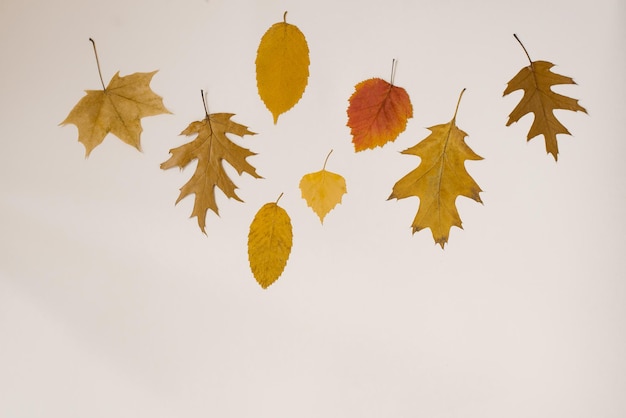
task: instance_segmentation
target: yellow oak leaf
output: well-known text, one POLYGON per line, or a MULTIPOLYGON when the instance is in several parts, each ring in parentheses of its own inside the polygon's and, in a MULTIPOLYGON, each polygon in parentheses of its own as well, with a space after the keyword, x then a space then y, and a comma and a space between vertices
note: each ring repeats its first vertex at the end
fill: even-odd
POLYGON ((557 134, 564 134, 571 135, 567 128, 555 117, 553 110, 558 109, 577 111, 587 113, 586 109, 578 104, 578 100, 558 94, 551 90, 551 86, 563 84, 576 84, 572 78, 554 73, 549 70, 555 65, 546 61, 532 61, 524 46, 516 35, 514 35, 526 53, 531 65, 521 69, 509 82, 503 94, 505 96, 516 90, 523 90, 524 94, 520 102, 510 114, 506 126, 518 121, 528 113, 534 113, 534 119, 527 136, 527 142, 539 134, 544 136, 547 153, 551 153, 555 160, 558 160, 558 151, 557 134))
POLYGON ((275 125, 279 116, 293 107, 301 98, 307 85, 309 73, 309 49, 304 35, 297 26, 286 23, 286 12, 284 13, 284 21, 272 25, 263 36, 258 48, 256 60, 256 73, 258 92, 267 109, 272 113, 275 125))
POLYGON ((301 180, 299 185, 302 195, 302 197, 319 217, 322 224, 324 218, 337 204, 341 203, 342 197, 347 191, 345 179, 341 175, 325 170, 327 159, 332 151, 327 156, 322 170, 304 175, 301 180))
POLYGON ((292 248, 293 235, 291 221, 286 211, 275 202, 271 202, 262 206, 255 216, 250 226, 248 238, 248 254, 251 271, 259 284, 265 289, 277 280, 284 270, 292 248))
POLYGON ((242 125, 231 120, 233 114, 227 113, 215 113, 210 115, 206 112, 205 120, 192 122, 180 135, 197 135, 194 140, 179 147, 170 150, 171 157, 159 166, 164 170, 174 167, 183 168, 196 159, 197 165, 194 173, 187 183, 180 189, 180 194, 176 203, 191 194, 195 194, 195 201, 191 217, 197 217, 198 224, 202 232, 206 234, 205 227, 206 215, 209 208, 219 216, 215 195, 216 185, 227 197, 242 201, 235 192, 237 187, 228 176, 223 166, 223 161, 228 162, 240 175, 245 172, 256 178, 261 178, 256 172, 255 168, 247 162, 246 158, 257 154, 230 141, 225 134, 229 133, 241 136, 255 134, 242 125))
POLYGON ((456 198, 461 195, 482 203, 479 194, 481 190, 475 181, 467 172, 463 163, 467 160, 481 160, 482 158, 471 150, 463 139, 468 135, 456 126, 456 116, 464 89, 459 98, 453 118, 450 122, 430 127, 431 134, 416 145, 401 153, 418 156, 421 160, 419 166, 401 179, 394 185, 393 190, 389 198, 401 199, 413 196, 419 197, 419 208, 412 224, 413 233, 425 228, 430 228, 435 242, 442 247, 447 243, 451 227, 456 226, 462 229, 461 220, 455 204, 456 198))
MULTIPOLYGON (((90 154, 94 148, 101 144, 108 133, 112 133, 124 142, 141 151, 140 136, 143 129, 141 125, 141 118, 155 115, 172 113, 163 106, 162 98, 151 90, 149 85, 156 71, 145 73, 135 73, 125 76, 119 76, 119 71, 114 75, 106 88, 104 86, 98 61, 98 69, 104 90, 87 90, 85 96, 79 101, 66 118, 60 125, 73 124, 77 126, 79 135, 78 140, 86 147, 86 157, 90 154)), ((95 42, 90 39, 93 44, 95 53, 95 42)))

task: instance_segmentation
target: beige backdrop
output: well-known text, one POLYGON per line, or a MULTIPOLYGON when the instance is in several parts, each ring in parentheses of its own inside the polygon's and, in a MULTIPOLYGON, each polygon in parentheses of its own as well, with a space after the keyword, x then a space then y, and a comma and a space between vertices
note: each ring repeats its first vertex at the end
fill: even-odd
POLYGON ((625 245, 625 105, 624 4, 620 0, 434 1, 286 1, 166 0, 52 1, 5 0, 0 3, 0 247, 0 417, 119 417, 311 417, 617 418, 626 416, 625 245), (485 159, 466 165, 482 189, 483 206, 463 197, 457 200, 465 230, 453 229, 445 251, 435 245, 428 229, 412 236, 410 226, 419 200, 385 201, 394 183, 420 161, 398 153, 427 136, 426 127, 450 121, 461 88, 466 88, 456 124, 468 133, 467 143, 485 159), (173 204, 192 171, 159 170, 170 149, 187 140, 177 135, 191 122, 204 117, 199 91, 207 90, 211 112, 229 112, 258 135, 234 140, 259 154, 249 159, 264 180, 233 175, 244 204, 218 196, 221 218, 209 213, 205 237, 191 218, 192 198, 173 204), (123 74, 159 69, 151 84, 173 114, 144 119, 143 154, 109 136, 86 160, 74 126, 57 127, 86 90, 101 87, 89 38, 97 41, 105 82, 118 70, 123 74), (512 34, 519 34, 533 58, 555 62, 555 71, 574 78, 580 84, 557 89, 580 100, 590 113, 558 113, 574 137, 561 136, 559 163, 545 153, 542 137, 525 143, 531 116, 508 128, 504 124, 522 93, 501 98, 506 84, 528 61, 512 34), (256 92, 254 59, 260 37, 284 12, 307 36, 311 53, 310 81, 302 100, 275 125, 256 92), (347 100, 356 83, 371 77, 388 78, 393 57, 399 60, 395 82, 409 92, 415 111, 404 134, 385 148, 354 154, 346 121, 347 100), (283 276, 265 292, 255 283, 247 264, 246 233, 255 211, 280 194, 294 226, 294 247, 283 276), (319 170, 330 148, 335 150, 326 168, 346 176, 348 191, 343 203, 326 217, 324 226, 302 200, 297 185, 303 173, 319 170))

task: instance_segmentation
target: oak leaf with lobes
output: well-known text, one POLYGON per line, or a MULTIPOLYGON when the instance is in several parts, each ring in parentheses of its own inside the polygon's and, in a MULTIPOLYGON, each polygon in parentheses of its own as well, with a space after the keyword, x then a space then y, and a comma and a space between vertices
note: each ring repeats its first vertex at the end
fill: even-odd
POLYGON ((190 179, 180 190, 180 194, 176 203, 191 194, 195 194, 195 200, 191 217, 196 217, 200 228, 205 235, 206 214, 209 209, 219 215, 215 194, 216 185, 227 197, 242 201, 235 192, 237 187, 228 176, 223 166, 224 161, 228 162, 239 174, 247 173, 255 178, 261 178, 254 167, 246 161, 247 157, 257 154, 230 141, 225 134, 229 133, 241 136, 254 134, 245 127, 231 120, 233 114, 227 113, 215 113, 210 115, 206 112, 205 120, 192 122, 180 135, 197 135, 194 140, 179 147, 170 150, 171 157, 159 166, 164 170, 174 167, 183 168, 196 159, 197 165, 194 173, 190 179))
MULTIPOLYGON (((79 101, 66 118, 60 125, 73 124, 77 126, 79 135, 79 141, 86 147, 86 157, 90 154, 94 148, 101 144, 108 133, 112 133, 124 142, 141 151, 140 136, 142 132, 141 118, 155 115, 172 113, 165 108, 161 97, 153 92, 149 85, 156 71, 144 73, 135 73, 125 76, 119 76, 119 71, 114 75, 106 88, 100 76, 104 90, 87 90, 85 96, 79 101)), ((90 39, 94 46, 95 53, 95 43, 90 39)), ((97 69, 100 73, 99 63, 97 69)))
POLYGON ((479 194, 481 190, 476 182, 467 172, 463 163, 467 160, 481 160, 482 158, 469 148, 463 139, 468 135, 456 126, 456 117, 463 90, 459 98, 454 116, 450 122, 430 127, 431 134, 416 145, 401 153, 418 156, 421 160, 419 166, 401 179, 394 185, 393 190, 389 198, 401 199, 413 196, 419 197, 419 208, 412 224, 413 233, 425 228, 430 228, 435 242, 443 248, 449 237, 449 232, 452 226, 463 227, 455 204, 456 198, 461 194, 482 204, 479 194))
POLYGON ((518 121, 528 113, 533 113, 534 119, 527 136, 527 142, 539 135, 544 135, 546 151, 553 155, 554 159, 558 161, 558 151, 557 134, 570 134, 566 127, 555 117, 553 111, 557 109, 586 112, 586 109, 579 105, 577 100, 554 92, 550 88, 555 85, 566 84, 576 84, 572 78, 554 73, 550 71, 554 64, 546 61, 532 61, 524 46, 516 35, 514 35, 524 50, 531 64, 521 69, 514 78, 510 80, 503 94, 505 96, 517 90, 523 90, 524 94, 520 102, 510 114, 506 126, 518 121))
POLYGON ((391 84, 379 78, 372 78, 357 84, 354 92, 349 100, 349 106, 347 110, 348 118, 347 126, 351 128, 352 140, 356 152, 376 148, 396 139, 406 128, 407 120, 413 116, 413 109, 408 94, 403 88, 393 85, 393 69, 391 84))

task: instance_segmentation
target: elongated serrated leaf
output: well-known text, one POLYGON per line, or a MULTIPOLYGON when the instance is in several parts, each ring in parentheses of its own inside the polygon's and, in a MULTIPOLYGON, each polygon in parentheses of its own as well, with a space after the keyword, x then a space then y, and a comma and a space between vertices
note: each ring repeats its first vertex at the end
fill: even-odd
POLYGON ((293 235, 290 217, 284 209, 273 202, 264 205, 256 214, 251 224, 248 239, 248 252, 250 267, 253 274, 258 283, 265 289, 277 280, 284 270, 291 251, 293 235))
POLYGON ((308 83, 309 69, 309 49, 304 35, 297 26, 289 24, 284 21, 275 24, 269 28, 262 38, 258 48, 256 60, 256 72, 258 93, 268 109, 272 114, 275 125, 279 116, 293 107, 301 98, 308 83))

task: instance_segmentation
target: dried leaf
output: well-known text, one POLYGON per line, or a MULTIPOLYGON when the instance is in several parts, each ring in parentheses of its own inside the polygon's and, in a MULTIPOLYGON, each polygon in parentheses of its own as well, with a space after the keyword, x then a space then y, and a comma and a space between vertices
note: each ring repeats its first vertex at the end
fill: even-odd
POLYGON ((248 253, 251 271, 259 284, 265 289, 277 280, 284 270, 291 251, 293 235, 290 218, 286 211, 273 201, 264 205, 256 214, 251 224, 248 239, 248 253))
POLYGON ((73 124, 77 126, 79 134, 79 141, 86 147, 86 156, 88 156, 94 148, 101 144, 108 133, 112 133, 124 142, 140 150, 141 118, 155 115, 171 113, 163 105, 162 98, 151 90, 149 85, 153 76, 157 71, 146 73, 135 73, 120 77, 119 72, 114 75, 109 84, 104 90, 87 90, 85 95, 75 106, 64 121, 59 125, 73 124))
POLYGON ((404 89, 389 83, 379 78, 372 78, 355 85, 355 91, 349 99, 349 106, 347 110, 348 118, 347 126, 351 127, 352 140, 356 152, 381 146, 396 139, 406 128, 407 120, 413 116, 413 111, 409 96, 404 89))
POLYGON ((465 160, 479 160, 483 159, 468 147, 464 140, 467 134, 456 126, 458 103, 453 119, 448 123, 430 127, 431 134, 416 145, 401 153, 413 155, 421 158, 419 166, 401 179, 394 185, 393 190, 389 198, 403 199, 411 196, 419 197, 419 209, 412 224, 413 233, 425 228, 430 228, 435 242, 443 248, 449 237, 449 231, 452 226, 462 227, 461 220, 455 205, 457 196, 462 195, 482 203, 479 194, 481 190, 477 184, 467 172, 464 165, 465 160))
POLYGON ((197 217, 199 228, 205 233, 205 222, 206 214, 209 208, 219 215, 218 209, 215 198, 215 186, 219 187, 227 197, 242 201, 237 195, 235 191, 237 187, 228 176, 223 166, 223 161, 228 162, 240 175, 245 172, 256 178, 261 178, 256 172, 255 168, 247 162, 246 158, 257 154, 230 141, 225 134, 230 133, 240 136, 256 134, 242 125, 231 120, 233 114, 227 113, 206 114, 205 120, 192 122, 180 135, 197 135, 193 141, 176 148, 170 150, 171 157, 159 166, 164 170, 174 167, 185 168, 192 160, 197 160, 196 170, 191 178, 180 190, 180 194, 176 203, 191 194, 195 194, 195 201, 191 217, 197 217))
POLYGON ((325 168, 330 152, 327 157, 322 170, 304 175, 301 180, 299 186, 303 197, 307 203, 320 218, 321 223, 323 223, 324 218, 337 204, 341 203, 342 197, 347 191, 345 179, 340 175, 326 170, 325 168))
POLYGON ((256 60, 256 72, 258 93, 268 109, 272 114, 275 125, 279 116, 293 107, 301 98, 307 85, 309 73, 309 49, 304 35, 296 26, 286 23, 286 11, 284 21, 275 24, 269 28, 262 38, 258 48, 256 60))
POLYGON ((558 158, 558 151, 557 134, 571 134, 554 115, 553 110, 558 109, 586 112, 586 109, 578 104, 578 100, 558 94, 551 90, 552 86, 562 84, 576 84, 572 78, 554 73, 549 70, 555 65, 546 61, 532 61, 522 44, 530 62, 530 65, 521 69, 508 84, 503 95, 505 96, 514 91, 522 89, 524 94, 520 102, 510 114, 506 126, 518 121, 526 114, 533 113, 535 118, 527 136, 527 142, 539 134, 544 136, 547 152, 553 155, 555 162, 558 158))

